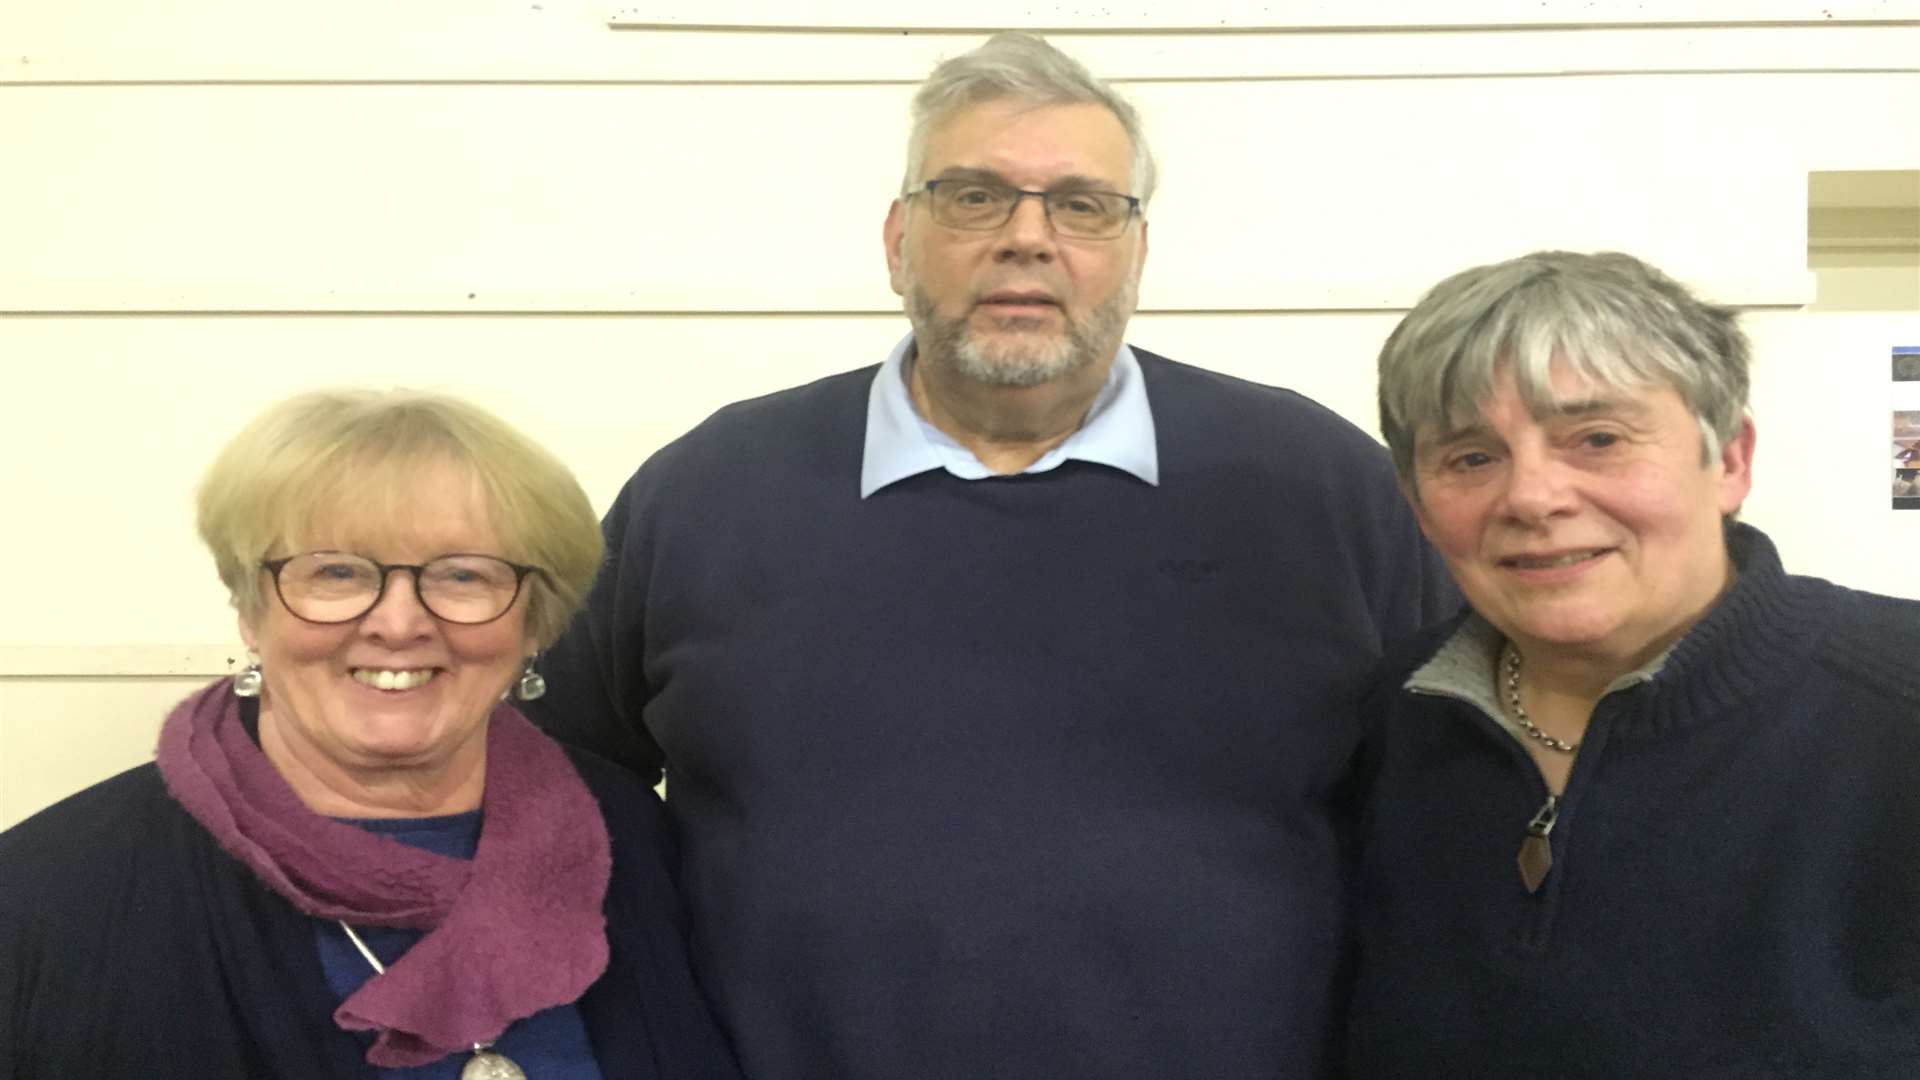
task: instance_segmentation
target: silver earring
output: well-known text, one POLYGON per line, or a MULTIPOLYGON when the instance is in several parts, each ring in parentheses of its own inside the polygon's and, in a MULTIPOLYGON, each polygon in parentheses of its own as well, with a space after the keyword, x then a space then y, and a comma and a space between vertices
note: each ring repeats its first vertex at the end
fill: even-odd
POLYGON ((522 673, 515 687, 515 695, 517 699, 524 701, 536 700, 546 693, 546 681, 536 669, 534 657, 529 657, 522 673))
POLYGON ((234 694, 239 697, 250 698, 259 696, 263 686, 263 679, 261 666, 258 660, 250 657, 247 667, 234 677, 232 687, 234 694))

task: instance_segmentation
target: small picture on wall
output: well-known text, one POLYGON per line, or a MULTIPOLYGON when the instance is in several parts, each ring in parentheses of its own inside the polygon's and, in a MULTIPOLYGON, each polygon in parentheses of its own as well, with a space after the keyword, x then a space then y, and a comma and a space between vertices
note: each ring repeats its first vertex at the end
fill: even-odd
POLYGON ((1892 379, 1897 382, 1920 382, 1920 346, 1893 346, 1892 351, 1892 379))
POLYGON ((1892 504, 1894 509, 1920 509, 1920 410, 1910 411, 1893 411, 1892 416, 1892 463, 1893 467, 1892 504))

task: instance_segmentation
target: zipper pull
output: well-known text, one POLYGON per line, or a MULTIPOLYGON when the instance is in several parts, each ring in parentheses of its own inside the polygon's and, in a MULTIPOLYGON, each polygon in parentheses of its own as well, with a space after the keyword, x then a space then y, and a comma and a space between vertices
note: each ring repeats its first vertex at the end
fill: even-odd
POLYGON ((1553 858, 1549 837, 1557 818, 1560 800, 1558 795, 1550 795, 1526 826, 1526 833, 1519 850, 1517 860, 1521 880, 1528 893, 1536 893, 1552 868, 1553 858))

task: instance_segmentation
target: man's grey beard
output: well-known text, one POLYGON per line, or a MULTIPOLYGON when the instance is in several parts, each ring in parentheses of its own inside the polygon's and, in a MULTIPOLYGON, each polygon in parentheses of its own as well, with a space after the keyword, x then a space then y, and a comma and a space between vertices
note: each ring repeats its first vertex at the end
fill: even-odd
POLYGON ((914 330, 916 357, 982 385, 1016 388, 1039 386, 1078 372, 1092 364, 1111 357, 1118 349, 1127 323, 1137 302, 1137 280, 1129 280, 1115 295, 1079 322, 1066 315, 1065 333, 1039 341, 984 342, 972 332, 967 315, 951 319, 943 317, 917 281, 910 277, 905 290, 905 309, 914 330))

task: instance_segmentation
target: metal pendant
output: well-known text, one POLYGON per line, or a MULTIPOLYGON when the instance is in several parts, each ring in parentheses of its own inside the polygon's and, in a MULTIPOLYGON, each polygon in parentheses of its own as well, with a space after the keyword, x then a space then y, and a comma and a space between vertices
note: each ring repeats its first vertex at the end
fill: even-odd
POLYGON ((1537 892, 1552 869, 1554 861, 1550 838, 1559 813, 1560 799, 1558 795, 1550 795, 1527 825, 1525 834, 1517 856, 1517 864, 1524 888, 1530 895, 1537 892))
POLYGON ((461 1073, 462 1080, 527 1080, 526 1075, 517 1064, 505 1056, 489 1050, 476 1050, 475 1054, 464 1066, 461 1073))
POLYGON ((1523 886, 1529 894, 1537 893, 1552 868, 1553 859, 1549 842, 1545 837, 1530 835, 1524 837, 1517 858, 1517 863, 1523 886))

